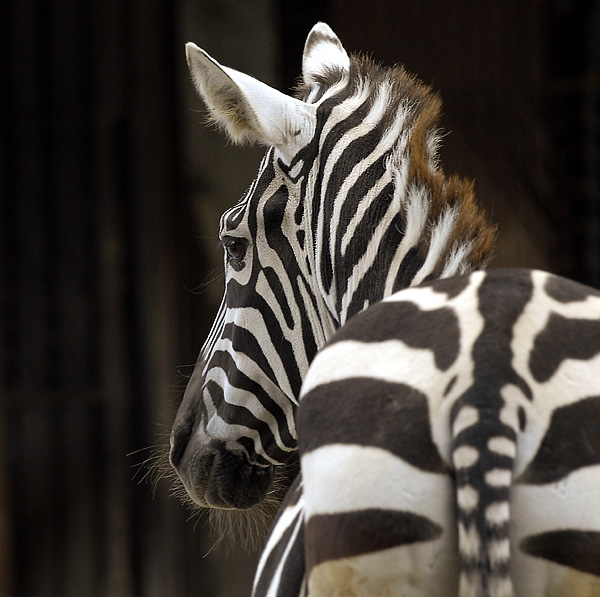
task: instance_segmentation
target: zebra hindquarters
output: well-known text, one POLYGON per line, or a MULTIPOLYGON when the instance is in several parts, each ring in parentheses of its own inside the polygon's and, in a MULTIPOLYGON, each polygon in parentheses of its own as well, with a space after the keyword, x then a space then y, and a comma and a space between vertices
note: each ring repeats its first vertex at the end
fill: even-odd
POLYGON ((517 597, 538 596, 563 597, 598 597, 600 593, 600 511, 598 497, 600 493, 600 466, 584 468, 559 481, 543 485, 516 484, 511 491, 511 507, 514 514, 511 530, 511 544, 512 548, 511 571, 517 597))
POLYGON ((542 384, 529 380, 533 390, 533 400, 528 409, 523 432, 519 437, 514 482, 511 492, 511 573, 517 597, 538 596, 598 597, 600 593, 600 434, 600 395, 586 395, 596 391, 594 377, 600 369, 600 353, 595 360, 566 362, 554 378, 542 384), (572 379, 586 380, 574 385, 572 379), (553 409, 558 400, 563 403, 553 409))
POLYGON ((458 566, 454 486, 451 476, 432 439, 427 398, 423 393, 405 384, 373 378, 354 377, 324 383, 310 389, 301 400, 298 415, 299 434, 306 514, 305 543, 309 596, 366 596, 447 597, 458 593, 458 566))

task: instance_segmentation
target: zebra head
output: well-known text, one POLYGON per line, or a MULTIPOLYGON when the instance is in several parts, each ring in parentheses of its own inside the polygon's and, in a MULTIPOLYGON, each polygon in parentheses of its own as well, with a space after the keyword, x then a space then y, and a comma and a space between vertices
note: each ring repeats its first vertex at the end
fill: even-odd
POLYGON ((287 96, 244 74, 221 65, 194 44, 187 44, 187 57, 195 86, 208 108, 209 116, 234 142, 258 142, 268 147, 256 178, 240 202, 222 215, 219 234, 224 251, 225 297, 186 390, 171 433, 170 460, 191 498, 200 506, 228 509, 246 509, 261 501, 269 491, 274 471, 294 459, 297 443, 294 417, 301 383, 316 352, 346 319, 395 290, 432 278, 462 273, 482 264, 495 234, 475 205, 471 184, 455 177, 446 178, 437 163, 439 99, 401 68, 385 69, 362 57, 350 57, 328 25, 320 23, 309 34, 303 55, 302 82, 296 97, 287 96))

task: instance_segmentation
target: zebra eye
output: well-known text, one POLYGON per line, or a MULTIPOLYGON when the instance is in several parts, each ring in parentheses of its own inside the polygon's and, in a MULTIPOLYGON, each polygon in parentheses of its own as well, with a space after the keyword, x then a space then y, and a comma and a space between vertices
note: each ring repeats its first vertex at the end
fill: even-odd
POLYGON ((243 259, 245 255, 246 247, 246 242, 242 239, 230 237, 227 237, 222 240, 222 244, 226 251, 230 260, 237 262, 243 259))

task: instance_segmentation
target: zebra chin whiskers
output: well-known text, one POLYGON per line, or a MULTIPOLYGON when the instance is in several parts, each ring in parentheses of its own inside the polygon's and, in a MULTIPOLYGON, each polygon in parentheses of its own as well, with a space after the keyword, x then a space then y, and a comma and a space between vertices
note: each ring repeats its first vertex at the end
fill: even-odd
POLYGON ((276 466, 271 487, 262 501, 247 509, 228 509, 206 508, 199 505, 193 500, 179 477, 169 462, 168 442, 163 442, 152 449, 151 455, 138 465, 140 469, 148 467, 139 482, 148 482, 152 484, 154 494, 157 490, 160 482, 167 481, 171 483, 169 490, 170 495, 181 502, 185 509, 189 511, 188 521, 194 521, 194 529, 202 522, 208 526, 209 532, 214 541, 210 551, 223 543, 227 552, 238 545, 250 552, 261 549, 280 505, 297 471, 297 464, 292 463, 276 466))
MULTIPOLYGON (((192 517, 197 516, 202 517, 206 516, 211 535, 215 537, 214 547, 222 543, 228 551, 237 545, 250 552, 262 549, 272 523, 298 469, 297 460, 274 467, 274 473, 271 487, 263 500, 250 508, 242 510, 228 509, 201 508, 191 500, 187 494, 181 496, 182 502, 193 510, 192 517)), ((179 482, 183 491, 183 485, 179 482)))
POLYGON ((149 483, 152 487, 153 497, 158 490, 159 483, 164 480, 172 482, 173 484, 178 483, 183 487, 175 471, 170 464, 169 457, 170 448, 169 443, 169 434, 164 434, 163 438, 155 444, 135 451, 127 455, 130 457, 144 454, 148 454, 144 459, 132 466, 137 469, 133 476, 133 480, 137 479, 139 484, 144 483, 149 483))
MULTIPOLYGON (((156 422, 157 428, 166 430, 155 433, 157 438, 155 443, 131 452, 126 456, 131 457, 143 455, 148 455, 140 461, 132 465, 136 470, 133 479, 138 479, 138 483, 147 483, 151 485, 153 496, 157 493, 159 483, 163 480, 174 482, 179 480, 178 476, 170 461, 170 454, 171 446, 170 442, 172 426, 172 415, 168 415, 168 419, 165 423, 156 422)), ((188 384, 192 374, 182 372, 183 369, 195 368, 194 364, 189 365, 180 365, 177 369, 179 380, 170 387, 173 392, 173 402, 181 402, 183 391, 188 384)))

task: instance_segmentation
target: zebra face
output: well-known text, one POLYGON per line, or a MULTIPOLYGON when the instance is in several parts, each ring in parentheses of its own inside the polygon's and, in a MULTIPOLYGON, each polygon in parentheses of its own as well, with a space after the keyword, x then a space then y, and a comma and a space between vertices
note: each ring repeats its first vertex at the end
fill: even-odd
MULTIPOLYGON (((254 182, 242 200, 221 217, 219 236, 224 251, 225 293, 221 307, 188 385, 171 433, 170 461, 194 502, 203 507, 245 509, 263 500, 271 486, 274 468, 280 469, 296 456, 297 442, 294 418, 301 382, 318 347, 324 342, 332 323, 318 291, 308 253, 309 234, 306 229, 306 206, 303 201, 301 172, 307 161, 306 150, 314 137, 317 124, 317 106, 283 94, 239 72, 222 66, 193 44, 187 44, 187 56, 194 83, 208 107, 210 117, 236 143, 248 140, 269 146, 254 182)), ((305 82, 318 74, 319 69, 347 69, 349 58, 332 31, 325 25, 313 29, 305 53, 304 72, 305 82)))
POLYGON ((296 405, 302 379, 317 349, 311 322, 319 320, 313 302, 304 300, 309 294, 310 276, 304 261, 295 257, 302 252, 303 224, 296 221, 295 185, 278 164, 274 151, 270 150, 262 162, 257 179, 241 202, 221 216, 220 242, 224 249, 225 293, 221 308, 188 385, 172 433, 171 461, 191 497, 201 506, 244 508, 259 502, 270 487, 273 467, 288 462, 295 453, 297 441, 294 420, 296 405))

